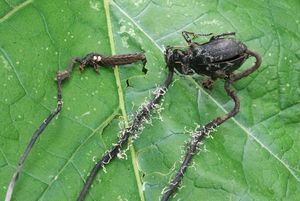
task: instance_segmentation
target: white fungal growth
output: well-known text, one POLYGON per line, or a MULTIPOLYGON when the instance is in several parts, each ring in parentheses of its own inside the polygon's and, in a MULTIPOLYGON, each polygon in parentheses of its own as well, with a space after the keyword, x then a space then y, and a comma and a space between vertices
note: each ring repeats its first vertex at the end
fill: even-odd
POLYGON ((204 144, 202 148, 203 152, 208 152, 208 150, 206 146, 204 144))
POLYGON ((90 8, 91 8, 97 11, 100 11, 100 3, 96 1, 89 1, 90 8))
POLYGON ((127 160, 128 158, 126 153, 127 149, 124 151, 120 150, 120 151, 117 155, 117 156, 119 159, 123 159, 127 160))
POLYGON ((194 135, 192 134, 194 134, 194 130, 185 126, 184 127, 184 134, 194 135))
POLYGON ((149 125, 153 126, 153 124, 152 119, 145 119, 145 123, 149 125))
POLYGON ((125 128, 126 128, 126 122, 124 117, 122 116, 120 116, 119 119, 120 119, 118 123, 119 128, 122 130, 124 130, 120 132, 121 136, 122 134, 123 133, 125 128))
POLYGON ((92 161, 96 163, 97 161, 96 160, 96 156, 93 156, 92 159, 92 161))
POLYGON ((107 171, 104 165, 102 166, 104 173, 107 173, 107 171))
POLYGON ((195 164, 194 160, 190 166, 192 168, 196 170, 197 170, 196 167, 196 162, 195 164))
POLYGON ((168 192, 169 191, 168 187, 167 187, 163 188, 163 189, 161 193, 162 196, 163 194, 168 192))

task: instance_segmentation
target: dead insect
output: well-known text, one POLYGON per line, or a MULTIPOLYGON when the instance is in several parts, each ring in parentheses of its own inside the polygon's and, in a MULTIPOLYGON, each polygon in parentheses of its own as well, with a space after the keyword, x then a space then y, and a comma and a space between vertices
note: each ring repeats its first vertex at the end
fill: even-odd
POLYGON ((198 128, 195 133, 192 134, 192 138, 189 143, 179 169, 167 187, 163 191, 160 201, 168 201, 178 188, 193 157, 197 152, 199 144, 206 137, 218 126, 234 116, 239 112, 240 106, 240 101, 235 91, 231 88, 231 84, 249 75, 259 68, 261 64, 261 58, 259 54, 248 49, 245 44, 232 38, 226 38, 223 36, 233 35, 236 33, 226 33, 212 37, 208 42, 201 44, 191 41, 188 35, 193 35, 194 38, 198 36, 208 36, 213 34, 197 34, 185 31, 181 33, 189 45, 189 49, 185 50, 177 49, 172 47, 168 47, 165 54, 165 58, 169 69, 175 68, 178 71, 183 74, 188 74, 194 72, 209 76, 212 80, 208 80, 203 83, 204 87, 211 88, 214 80, 218 78, 225 79, 224 88, 227 94, 234 102, 234 106, 232 110, 224 115, 214 119, 201 128, 198 128), (234 74, 233 71, 237 70, 249 56, 253 56, 256 60, 254 65, 240 73, 234 74))
POLYGON ((191 41, 195 38, 201 36, 209 36, 213 33, 205 34, 198 34, 191 32, 183 31, 182 34, 185 40, 188 44, 188 49, 180 49, 173 47, 168 46, 166 50, 165 57, 166 62, 168 66, 173 66, 179 73, 184 74, 189 74, 196 73, 206 75, 211 78, 202 83, 205 88, 212 88, 213 80, 220 78, 227 78, 234 71, 241 67, 242 64, 247 60, 249 56, 258 56, 257 53, 248 50, 247 46, 241 42, 231 37, 226 37, 235 35, 235 32, 225 33, 220 35, 212 36, 209 41, 201 44, 191 41), (190 36, 194 36, 191 40, 190 36))

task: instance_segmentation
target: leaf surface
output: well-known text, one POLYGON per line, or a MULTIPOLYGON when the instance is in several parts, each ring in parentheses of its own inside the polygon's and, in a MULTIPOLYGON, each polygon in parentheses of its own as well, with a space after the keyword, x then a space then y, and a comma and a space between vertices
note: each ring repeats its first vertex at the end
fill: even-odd
MULTIPOLYGON (((206 139, 198 156, 197 154, 183 181, 183 187, 177 194, 175 200, 291 200, 296 200, 300 195, 300 169, 299 158, 300 132, 299 49, 299 15, 300 3, 293 1, 278 2, 268 1, 235 2, 230 0, 205 2, 181 0, 163 1, 158 0, 148 1, 115 0, 107 7, 108 1, 11 1, 0 1, 0 65, 1 86, 0 149, 0 200, 4 199, 7 186, 18 161, 34 131, 56 106, 56 84, 54 80, 56 71, 67 68, 70 58, 94 51, 108 55, 115 53, 146 52, 148 73, 143 75, 140 64, 133 64, 117 70, 102 68, 98 76, 91 68, 81 73, 76 69, 71 78, 63 84, 63 111, 47 128, 34 147, 25 165, 14 192, 13 200, 75 200, 89 171, 95 163, 116 140, 120 129, 131 120, 134 112, 138 107, 165 78, 166 73, 163 50, 166 45, 186 46, 180 32, 185 30, 203 33, 219 33, 235 31, 238 39, 242 41, 252 50, 259 52, 264 60, 258 72, 234 84, 241 101, 241 109, 238 115, 218 128, 211 139, 206 139)), ((233 105, 223 90, 223 81, 217 81, 212 91, 204 91, 197 82, 206 78, 181 77, 177 75, 164 100, 162 113, 151 116, 151 124, 147 124, 139 137, 127 153, 127 160, 116 160, 99 173, 87 200, 157 200, 162 190, 178 168, 180 157, 190 136, 189 130, 195 129, 196 124, 203 124, 231 109, 233 105)), ((244 63, 243 70, 251 65, 253 60, 244 63)), ((208 38, 199 38, 200 43, 208 38)))

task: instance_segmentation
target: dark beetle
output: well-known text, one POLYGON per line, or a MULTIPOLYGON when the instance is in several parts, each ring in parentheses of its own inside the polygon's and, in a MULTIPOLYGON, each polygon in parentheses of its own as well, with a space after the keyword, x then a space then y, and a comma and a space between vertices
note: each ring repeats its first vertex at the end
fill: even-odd
POLYGON ((225 33, 216 36, 212 36, 208 42, 201 44, 191 41, 198 36, 208 36, 213 34, 196 34, 191 32, 183 31, 182 34, 184 38, 188 44, 188 49, 180 49, 168 46, 165 53, 165 58, 168 68, 175 68, 179 73, 184 74, 190 74, 194 73, 203 74, 208 76, 212 79, 207 80, 203 82, 203 86, 207 88, 211 88, 213 81, 219 78, 224 78, 229 77, 230 74, 241 66, 249 56, 255 56, 256 53, 249 50, 246 45, 232 37, 228 37, 236 34, 233 32, 229 33, 225 33), (190 36, 191 34, 193 37, 191 40, 190 36))
POLYGON ((208 42, 201 44, 192 41, 189 36, 192 35, 192 39, 198 36, 208 36, 213 34, 197 34, 184 31, 182 34, 188 44, 188 49, 180 49, 172 47, 167 47, 165 54, 165 59, 168 67, 171 72, 174 72, 174 68, 180 73, 184 74, 197 73, 206 75, 211 78, 203 82, 204 87, 211 88, 214 80, 220 78, 225 79, 224 88, 227 94, 234 102, 234 106, 232 110, 224 115, 214 119, 201 128, 197 128, 190 141, 186 150, 184 157, 182 158, 180 167, 173 178, 168 185, 163 191, 160 201, 168 201, 176 191, 180 185, 185 174, 194 156, 199 148, 200 142, 210 135, 210 132, 238 113, 240 108, 240 100, 235 91, 235 90, 230 87, 235 82, 250 75, 260 67, 262 60, 259 54, 248 49, 246 45, 230 36, 236 33, 226 33, 216 36, 212 36, 208 42), (256 60, 254 65, 238 73, 233 72, 242 66, 241 65, 250 57, 254 57, 256 60))

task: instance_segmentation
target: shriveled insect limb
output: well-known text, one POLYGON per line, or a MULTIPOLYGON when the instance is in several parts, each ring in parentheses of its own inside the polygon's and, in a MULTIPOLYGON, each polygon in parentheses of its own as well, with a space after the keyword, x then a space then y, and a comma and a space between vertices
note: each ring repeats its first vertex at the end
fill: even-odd
POLYGON ((6 195, 5 201, 9 201, 11 200, 14 188, 17 181, 20 173, 24 165, 25 161, 33 147, 35 143, 38 138, 49 124, 55 116, 57 116, 60 112, 61 111, 63 102, 62 101, 62 81, 68 77, 69 77, 74 67, 74 65, 80 60, 77 58, 73 58, 75 59, 72 59, 69 67, 67 70, 58 72, 56 77, 57 85, 57 106, 55 110, 44 120, 40 126, 34 133, 28 145, 23 154, 19 160, 16 170, 9 184, 6 195))
POLYGON ((85 198, 97 174, 104 166, 108 164, 120 153, 122 148, 127 142, 130 136, 132 136, 136 134, 140 129, 142 124, 150 114, 158 105, 160 101, 165 94, 168 88, 172 81, 174 71, 169 69, 169 72, 167 77, 163 84, 156 92, 153 99, 146 104, 142 106, 136 114, 130 127, 129 127, 124 130, 119 138, 118 143, 113 146, 96 164, 91 171, 78 198, 77 197, 77 201, 83 201, 85 198))
POLYGON ((142 61, 143 65, 143 67, 142 71, 146 74, 147 70, 145 67, 147 61, 145 56, 143 53, 125 54, 109 56, 101 55, 103 54, 93 53, 89 53, 83 58, 81 62, 80 69, 83 70, 86 65, 94 66, 93 67, 98 74, 99 70, 99 66, 108 67, 112 67, 116 65, 123 65, 130 64, 134 63, 138 61, 142 61))
POLYGON ((255 64, 251 67, 240 73, 236 74, 232 74, 227 78, 225 79, 224 88, 227 93, 227 95, 231 97, 235 104, 233 109, 222 117, 219 117, 213 120, 200 129, 194 134, 192 135, 192 139, 188 146, 187 150, 180 168, 173 179, 170 183, 168 187, 164 189, 161 201, 167 201, 172 196, 179 186, 182 179, 191 161, 193 156, 197 151, 198 146, 201 141, 207 136, 218 126, 219 126, 227 120, 236 115, 239 111, 240 105, 240 101, 234 90, 230 88, 232 83, 241 79, 249 75, 259 68, 261 64, 262 59, 257 53, 250 50, 246 50, 246 53, 256 58, 255 64))
POLYGON ((164 189, 162 193, 163 193, 161 200, 162 201, 167 201, 177 189, 178 188, 183 177, 192 159, 193 155, 197 153, 198 146, 201 141, 213 131, 216 127, 220 125, 230 118, 234 116, 239 112, 240 104, 239 98, 237 96, 234 90, 231 89, 230 86, 232 82, 229 78, 225 82, 224 87, 227 93, 233 100, 235 104, 234 108, 228 113, 221 117, 219 117, 213 120, 200 129, 195 133, 192 135, 192 139, 188 146, 184 159, 178 171, 175 176, 170 183, 168 187, 164 189))
POLYGON ((254 65, 251 67, 240 73, 236 74, 232 74, 231 76, 231 80, 233 81, 237 81, 245 77, 246 77, 255 71, 259 68, 262 62, 261 56, 257 53, 251 50, 247 49, 246 52, 249 55, 253 57, 255 57, 256 60, 254 65))

